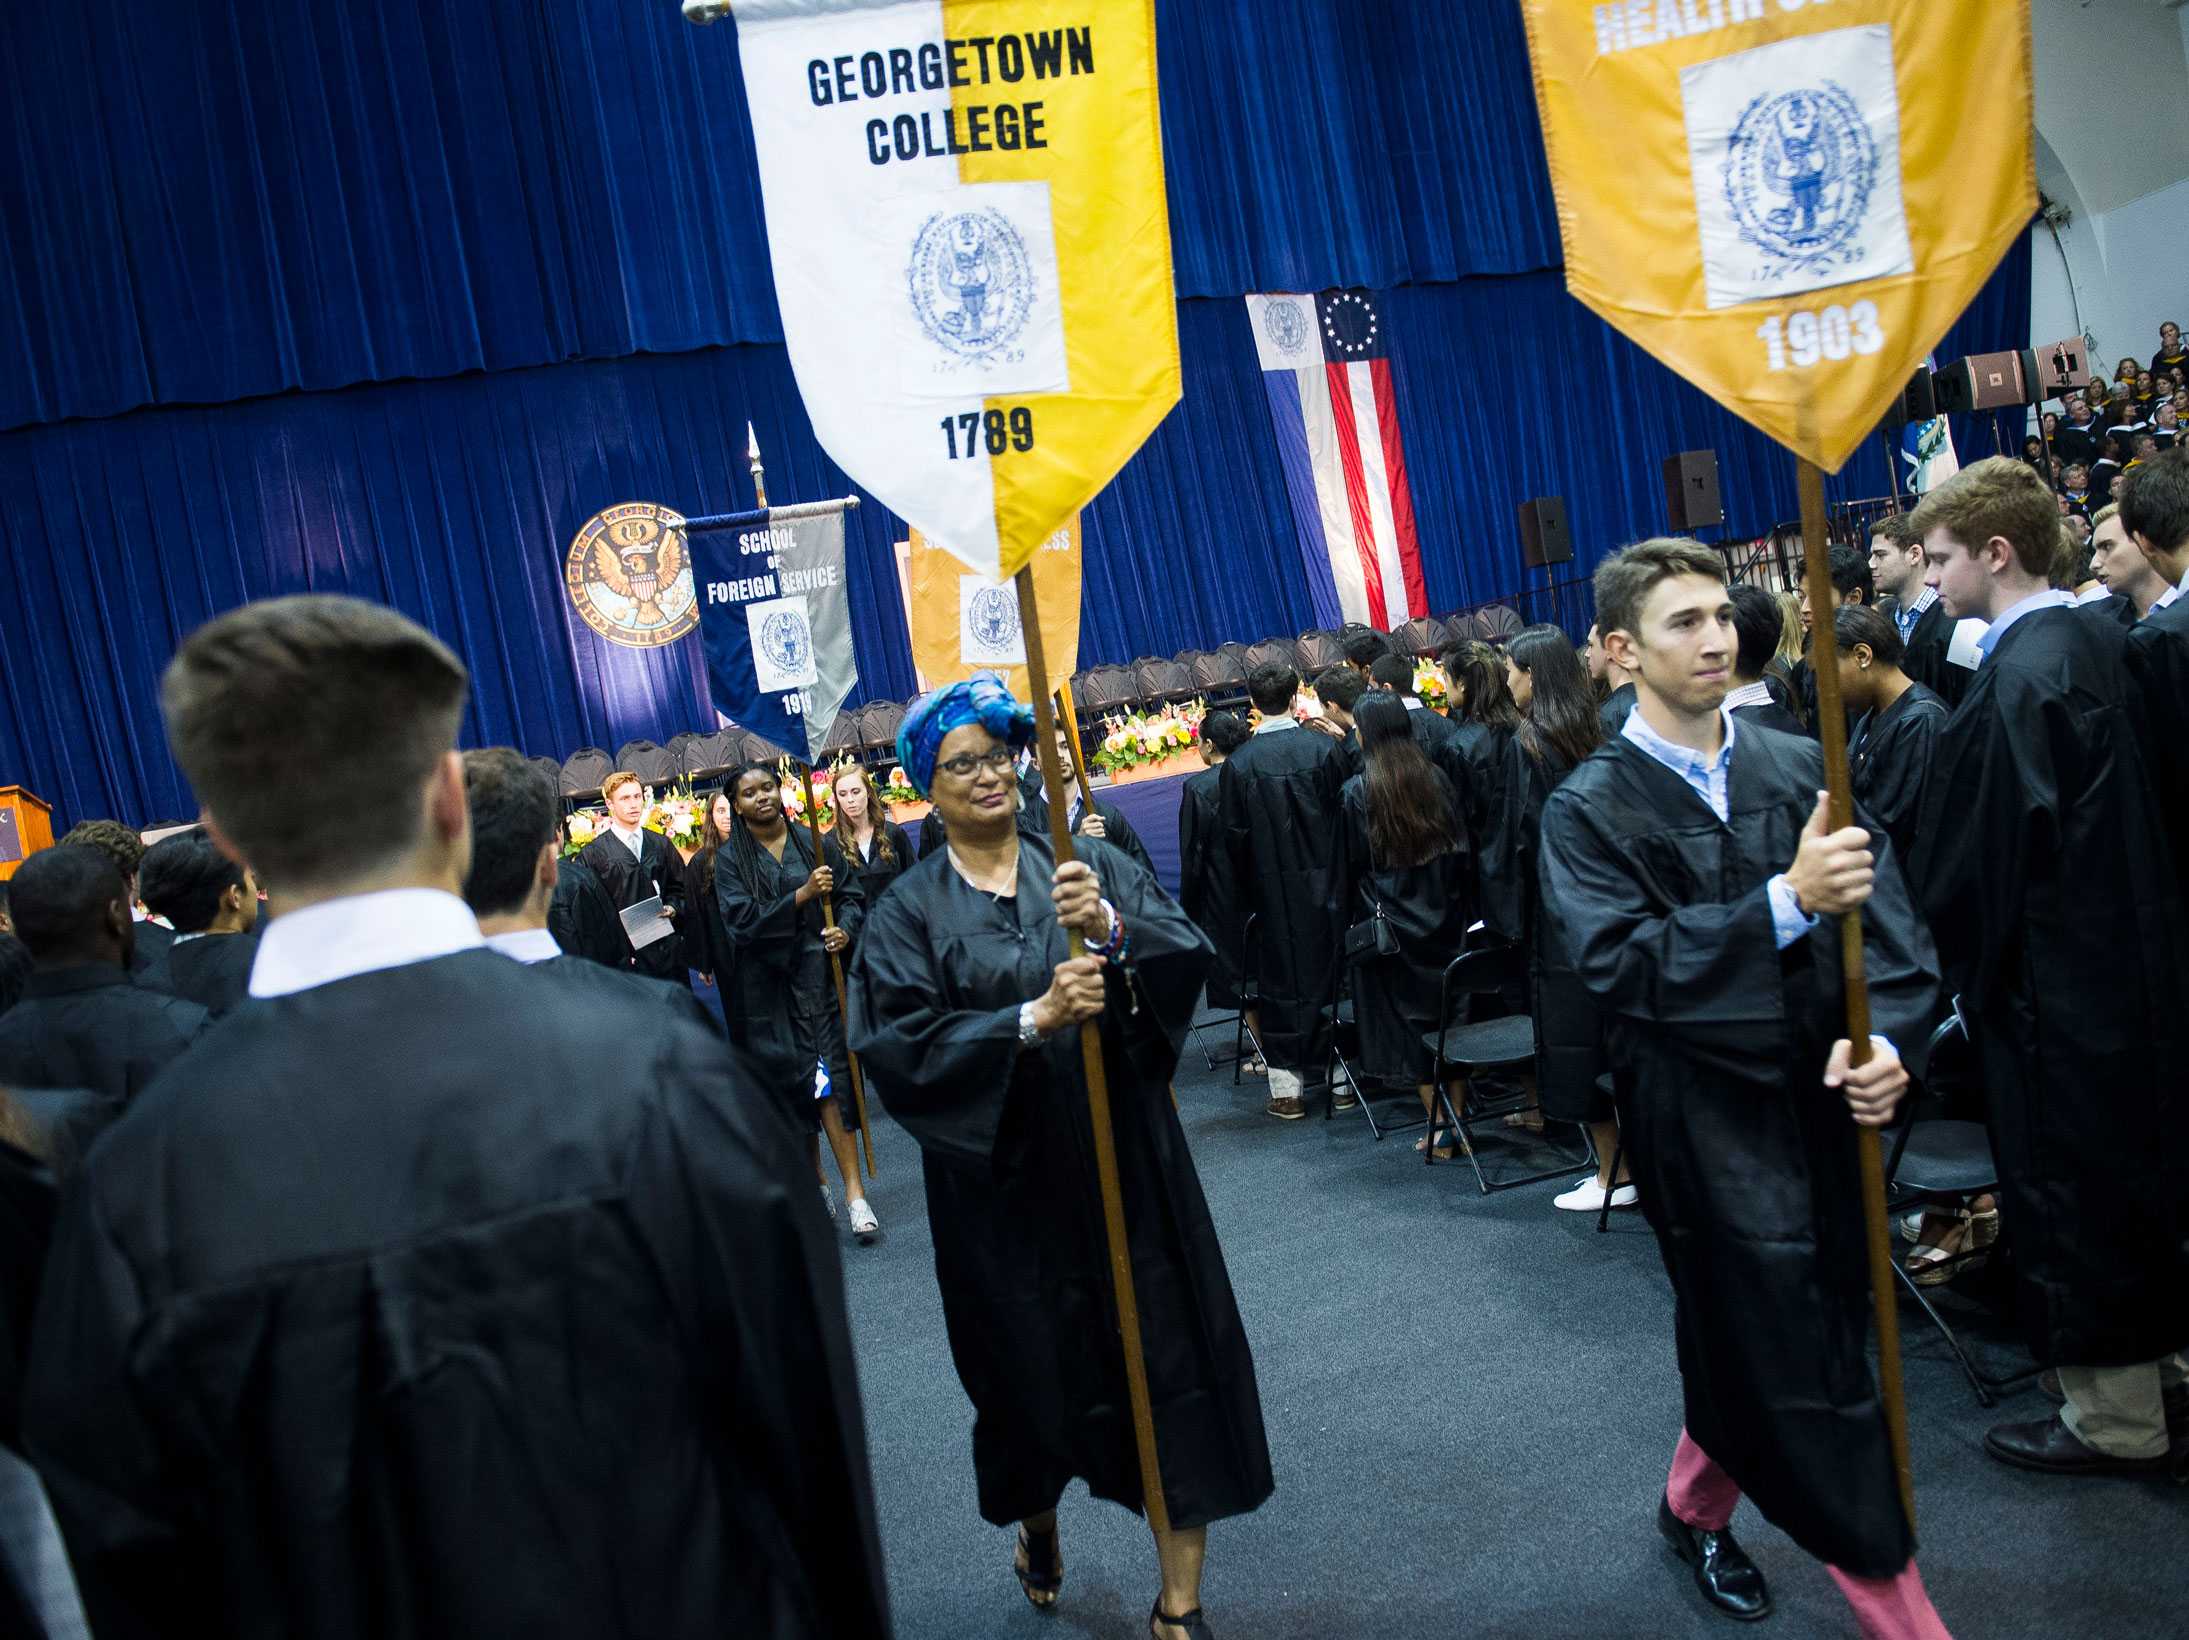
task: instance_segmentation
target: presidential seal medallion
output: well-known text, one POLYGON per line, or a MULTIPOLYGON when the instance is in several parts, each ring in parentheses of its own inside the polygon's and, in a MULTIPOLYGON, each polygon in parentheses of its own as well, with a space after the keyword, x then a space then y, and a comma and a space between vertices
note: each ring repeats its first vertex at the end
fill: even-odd
POLYGON ((699 613, 681 515, 652 503, 630 502, 605 509, 581 526, 566 556, 566 588, 574 609, 587 625, 609 641, 633 648, 654 648, 677 640, 698 625, 699 613))

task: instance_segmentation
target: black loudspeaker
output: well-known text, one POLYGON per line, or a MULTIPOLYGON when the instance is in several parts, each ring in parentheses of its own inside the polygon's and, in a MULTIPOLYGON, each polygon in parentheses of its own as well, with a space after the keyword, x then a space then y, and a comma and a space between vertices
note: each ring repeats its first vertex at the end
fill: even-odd
POLYGON ((2087 345, 2083 337, 2079 336, 2032 350, 2030 356, 2035 362, 2030 378, 2036 383, 2037 402, 2062 398, 2089 386, 2091 381, 2087 345))
POLYGON ((2011 408, 2033 402, 2035 358, 2029 349, 1968 356, 1944 367, 1935 378, 1937 409, 1942 412, 1960 414, 2011 408))
POLYGON ((1527 500, 1519 506, 1519 525, 1526 567, 1539 568, 1572 561, 1573 552, 1562 496, 1527 500))
POLYGON ((1886 418, 1884 425, 1888 430, 1919 422, 1929 422, 1940 413, 1932 374, 1927 368, 1918 370, 1910 380, 1886 418))
POLYGON ((1689 531, 1723 524, 1724 516, 1719 489, 1718 464, 1714 450, 1687 451, 1665 459, 1663 469, 1670 527, 1676 531, 1689 531))

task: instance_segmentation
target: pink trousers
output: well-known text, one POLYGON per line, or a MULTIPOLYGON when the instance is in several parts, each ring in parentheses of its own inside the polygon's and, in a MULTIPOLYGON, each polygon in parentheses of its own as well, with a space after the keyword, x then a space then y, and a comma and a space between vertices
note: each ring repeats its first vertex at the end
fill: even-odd
MULTIPOLYGON (((1826 1568, 1855 1613, 1864 1640, 1951 1640, 1925 1591, 1913 1558, 1897 1575, 1887 1578, 1860 1577, 1833 1567, 1826 1568)), ((1716 1531, 1727 1528, 1742 1494, 1734 1480, 1681 1429, 1667 1486, 1667 1499, 1674 1516, 1699 1530, 1716 1531)))

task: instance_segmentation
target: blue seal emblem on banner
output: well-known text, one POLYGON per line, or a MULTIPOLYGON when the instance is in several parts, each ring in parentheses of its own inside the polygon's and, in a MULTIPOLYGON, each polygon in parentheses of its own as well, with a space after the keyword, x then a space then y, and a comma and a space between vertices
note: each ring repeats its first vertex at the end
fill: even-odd
POLYGON ((782 609, 768 615, 760 625, 760 638, 764 654, 779 672, 804 676, 812 665, 813 644, 808 623, 801 615, 790 609, 782 609))
POLYGON ((1010 650, 1016 646, 1020 631, 1018 602, 1014 591, 1006 586, 986 587, 973 594, 968 606, 967 619, 971 633, 984 650, 992 652, 1010 650))
POLYGON ((1016 345, 1031 318, 1035 296, 1033 272, 1023 235, 999 210, 982 208, 928 216, 916 235, 907 269, 908 297, 922 332, 951 359, 983 364, 1019 361, 1025 354, 1016 345))
POLYGON ((1279 352, 1289 355, 1301 351, 1308 339, 1309 327, 1297 302, 1286 300, 1273 300, 1266 305, 1264 316, 1264 329, 1271 343, 1279 352))
POLYGON ((1819 84, 1757 95, 1742 111, 1731 134, 1722 171, 1725 197, 1739 238, 1764 255, 1763 278, 1783 278, 1793 273, 1818 274, 1863 258, 1861 239, 1869 213, 1879 164, 1877 145, 1852 93, 1828 79, 1819 84))

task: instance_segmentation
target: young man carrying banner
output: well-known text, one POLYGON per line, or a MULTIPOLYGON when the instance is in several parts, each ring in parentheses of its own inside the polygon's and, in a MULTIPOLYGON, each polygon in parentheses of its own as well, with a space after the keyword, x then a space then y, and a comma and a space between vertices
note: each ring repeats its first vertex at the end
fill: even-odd
POLYGON ((1619 734, 1548 797, 1542 823, 1543 936, 1594 992, 1607 1022, 1625 1150, 1673 1284, 1686 1414, 1657 1521, 1711 1606, 1740 1620, 1771 1611, 1765 1580, 1728 1530, 1742 1494, 1829 1568, 1869 1637, 1934 1640, 1946 1633, 1923 1590, 1865 1349, 1869 1313, 1856 1126, 1885 1126, 1908 1085, 1896 1043, 1920 1044, 1938 1005, 1935 959, 1883 836, 1855 827, 1828 832, 1820 752, 1812 742, 1740 722, 1723 708, 1736 640, 1719 554, 1690 540, 1656 539, 1632 547, 1600 567, 1594 585, 1605 646, 1637 681, 1637 705, 1619 734), (1876 1034, 1870 1061, 1854 1068, 1841 1030, 1840 915, 1861 908, 1876 1034))

